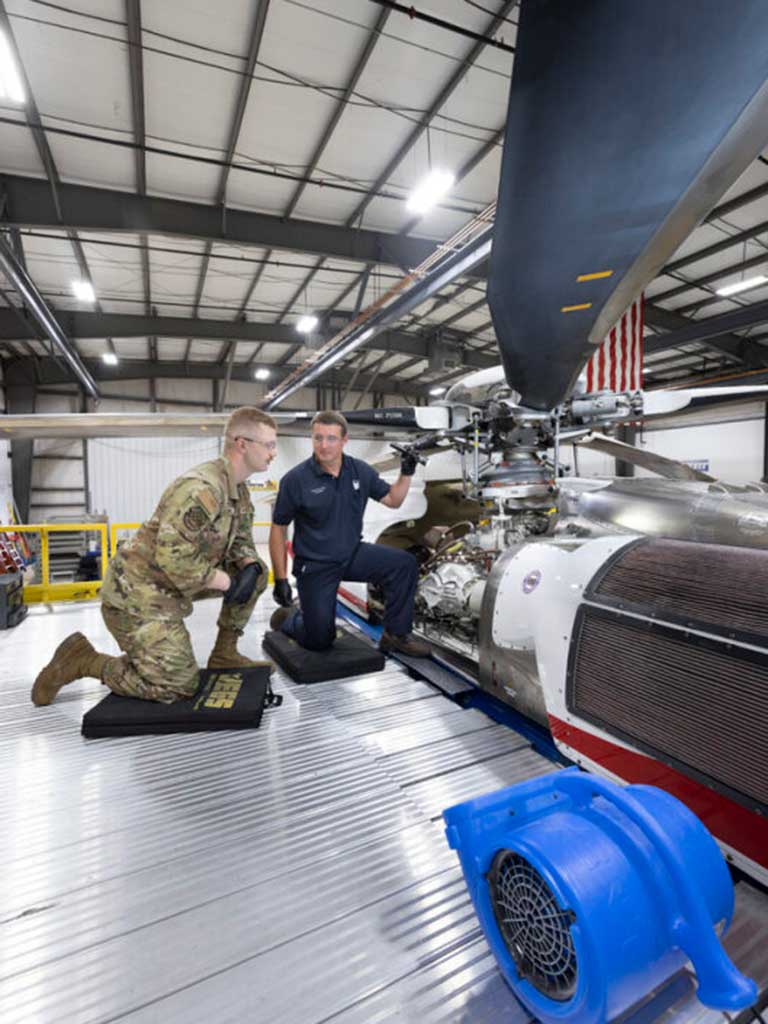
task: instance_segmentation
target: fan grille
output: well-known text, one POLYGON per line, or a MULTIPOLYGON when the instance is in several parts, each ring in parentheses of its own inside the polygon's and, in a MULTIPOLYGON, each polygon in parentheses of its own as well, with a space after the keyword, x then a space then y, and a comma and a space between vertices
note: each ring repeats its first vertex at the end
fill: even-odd
POLYGON ((496 855, 488 876, 492 905, 498 926, 520 975, 542 994, 553 1000, 564 1001, 572 997, 576 989, 577 973, 577 959, 570 928, 575 918, 573 911, 561 909, 545 880, 524 858, 510 850, 500 850, 496 855))

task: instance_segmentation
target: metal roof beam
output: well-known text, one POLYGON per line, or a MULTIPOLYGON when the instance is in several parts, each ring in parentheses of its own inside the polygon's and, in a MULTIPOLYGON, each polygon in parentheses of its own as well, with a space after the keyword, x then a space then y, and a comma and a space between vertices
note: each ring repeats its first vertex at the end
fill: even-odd
POLYGON ((717 316, 694 321, 648 303, 644 309, 645 322, 652 327, 660 327, 667 332, 644 340, 644 352, 649 354, 693 342, 701 342, 740 361, 747 367, 759 367, 768 365, 768 348, 732 333, 733 331, 768 322, 768 300, 717 316))
POLYGON ((286 220, 279 216, 229 208, 225 226, 221 224, 221 211, 213 205, 129 193, 89 186, 60 183, 58 191, 63 220, 59 222, 48 184, 40 179, 5 174, 0 181, 6 200, 5 222, 10 226, 60 228, 99 232, 124 232, 169 235, 302 252, 369 263, 416 266, 434 252, 435 242, 378 231, 359 230, 314 221, 286 220))
MULTIPOLYGON (((99 360, 84 360, 87 368, 100 382, 112 382, 130 380, 188 379, 225 381, 228 367, 222 365, 207 363, 160 362, 156 363, 146 360, 133 360, 121 359, 118 365, 110 366, 99 360)), ((71 383, 71 378, 56 360, 46 357, 38 360, 37 381, 40 386, 71 383)), ((378 390, 396 394, 405 394, 407 389, 413 392, 413 384, 396 380, 390 377, 377 376, 378 390)), ((251 383, 256 388, 260 385, 254 381, 252 370, 241 363, 231 366, 230 380, 251 383)), ((345 387, 353 376, 349 371, 338 370, 334 381, 338 387, 345 387)), ((373 379, 368 375, 361 375, 356 382, 356 389, 366 389, 373 379)), ((162 397, 156 400, 162 402, 162 397)))
POLYGON ((704 289, 708 291, 707 286, 734 274, 756 267, 765 265, 768 255, 764 250, 761 253, 749 259, 724 267, 700 277, 684 281, 679 285, 665 292, 657 293, 652 297, 655 304, 672 300, 693 289, 704 289))
MULTIPOLYGON (((142 196, 146 195, 146 159, 144 149, 146 138, 141 13, 141 0, 126 0, 126 18, 128 38, 129 67, 131 87, 134 143, 136 143, 135 160, 136 185, 138 194, 142 196)), ((152 302, 150 265, 146 235, 141 235, 141 261, 145 314, 150 315, 152 302)), ((150 358, 157 359, 157 338, 149 337, 150 358)))
MULTIPOLYGON (((495 148, 503 142, 505 126, 501 126, 494 135, 475 152, 456 173, 456 181, 457 185, 477 167, 495 148)), ((448 302, 466 288, 470 287, 477 283, 477 279, 486 279, 488 274, 488 267, 485 263, 477 266, 469 274, 470 280, 464 285, 459 287, 451 296, 444 299, 437 300, 427 315, 448 302)), ((409 219, 399 231, 396 237, 407 237, 422 217, 416 216, 409 219)), ((335 300, 336 306, 344 301, 357 285, 360 280, 360 275, 349 283, 335 300)))
POLYGON ((0 236, 0 267, 26 304, 29 310, 67 364, 68 370, 67 379, 75 378, 92 398, 99 399, 99 392, 95 380, 83 363, 75 347, 62 331, 59 324, 32 280, 19 262, 9 245, 0 236))
MULTIPOLYGON (((347 221, 350 226, 356 223, 381 187, 389 178, 427 129, 429 125, 466 77, 475 62, 490 41, 483 39, 475 42, 458 67, 440 90, 430 106, 403 143, 398 148, 373 183, 368 193, 357 206, 347 221)), ((484 32, 485 36, 492 37, 504 24, 505 17, 517 4, 517 0, 507 0, 491 19, 484 32)))
MULTIPOLYGON (((483 39, 475 42, 459 66, 440 90, 430 106, 387 163, 366 194, 346 221, 347 226, 351 227, 359 222, 371 201, 421 137, 429 128, 430 123, 448 101, 491 39, 483 39)), ((507 14, 517 6, 517 0, 506 0, 498 13, 493 16, 484 34, 490 38, 502 27, 507 14)), ((315 268, 308 273, 286 306, 281 312, 279 319, 283 318, 303 291, 309 284, 324 261, 320 260, 315 268)), ((403 269, 407 270, 410 264, 403 264, 403 269)))
POLYGON ((756 225, 726 237, 720 242, 712 244, 671 262, 660 270, 659 275, 672 274, 690 265, 727 250, 768 232, 768 221, 764 221, 756 225))
MULTIPOLYGON (((226 193, 231 166, 240 134, 253 80, 253 76, 264 32, 270 0, 256 0, 256 7, 246 62, 230 129, 225 159, 225 165, 222 170, 216 197, 216 204, 221 207, 223 224, 226 225, 226 193)), ((203 257, 196 292, 194 311, 196 316, 203 290, 209 264, 212 241, 208 240, 203 257)), ((224 356, 225 345, 219 355, 224 356)))
MULTIPOLYGON (((364 48, 347 83, 346 88, 324 130, 305 173, 307 177, 311 176, 332 136, 368 62, 390 14, 390 10, 382 10, 366 41, 364 48)), ((292 309, 294 304, 309 284, 323 263, 322 257, 316 265, 305 277, 303 281, 279 314, 276 322, 281 322, 292 309)), ((306 183, 302 181, 295 191, 286 209, 284 217, 291 217, 303 193, 306 183)))
MULTIPOLYGON (((277 344, 289 347, 297 345, 295 329, 290 325, 279 325, 272 323, 164 317, 149 317, 131 314, 101 314, 87 311, 57 312, 57 318, 64 331, 71 337, 85 339, 109 336, 120 338, 140 338, 150 336, 172 338, 185 338, 191 336, 201 339, 243 341, 277 344)), ((366 348, 428 358, 429 336, 390 329, 371 339, 366 348)), ((20 319, 13 310, 0 309, 0 341, 23 341, 37 338, 33 326, 20 319)), ((466 352, 471 361, 466 364, 481 367, 495 364, 491 357, 475 358, 474 350, 467 348, 466 352)), ((466 336, 457 331, 445 334, 445 338, 462 347, 466 336)), ((327 338, 319 337, 323 343, 327 338)))
MULTIPOLYGON (((26 95, 25 108, 32 135, 46 174, 47 182, 46 197, 52 205, 56 220, 51 226, 64 226, 61 198, 62 183, 48 142, 27 74, 22 61, 4 4, 4 0, 0 0, 0 30, 4 31, 9 47, 11 51, 26 95)), ((67 236, 73 248, 75 257, 79 267, 81 278, 93 286, 92 278, 84 250, 75 230, 67 230, 67 236)), ((114 352, 114 345, 108 337, 109 348, 114 352)), ((7 217, 7 194, 6 196, 6 219, 11 223, 11 218, 7 217)), ((96 309, 100 308, 97 298, 96 309)))

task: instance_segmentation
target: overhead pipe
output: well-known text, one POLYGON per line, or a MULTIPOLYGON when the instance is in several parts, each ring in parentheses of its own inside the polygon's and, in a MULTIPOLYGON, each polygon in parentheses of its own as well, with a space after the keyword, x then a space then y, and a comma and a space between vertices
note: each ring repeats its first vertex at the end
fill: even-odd
POLYGON ((100 393, 95 380, 63 331, 43 297, 3 236, 0 234, 0 267, 21 296, 40 327, 58 350, 79 382, 90 397, 96 400, 100 400, 100 393))
POLYGON ((489 225, 457 252, 452 253, 427 271, 406 291, 394 301, 365 319, 352 331, 344 331, 337 344, 331 344, 315 363, 293 374, 270 393, 264 408, 271 411, 302 387, 307 386, 367 341, 400 319, 458 277, 468 272, 489 257, 491 249, 493 226, 489 225))

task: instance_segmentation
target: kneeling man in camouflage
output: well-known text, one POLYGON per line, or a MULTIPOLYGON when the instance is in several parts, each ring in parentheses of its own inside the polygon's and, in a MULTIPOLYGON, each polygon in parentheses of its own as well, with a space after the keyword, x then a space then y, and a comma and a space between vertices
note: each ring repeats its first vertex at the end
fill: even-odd
POLYGON ((198 686, 198 669, 184 618, 191 614, 194 600, 224 594, 224 601, 218 620, 218 636, 208 661, 208 669, 240 668, 271 664, 251 660, 238 653, 236 645, 267 582, 268 568, 258 557, 252 537, 253 507, 245 481, 251 474, 265 471, 276 455, 276 423, 272 417, 253 407, 235 409, 225 424, 223 456, 189 470, 166 488, 154 513, 111 560, 102 587, 102 614, 107 627, 124 653, 119 658, 99 653, 82 633, 71 634, 59 646, 34 683, 31 696, 34 705, 50 705, 61 687, 84 676, 98 678, 116 694, 169 703, 192 695, 198 686))

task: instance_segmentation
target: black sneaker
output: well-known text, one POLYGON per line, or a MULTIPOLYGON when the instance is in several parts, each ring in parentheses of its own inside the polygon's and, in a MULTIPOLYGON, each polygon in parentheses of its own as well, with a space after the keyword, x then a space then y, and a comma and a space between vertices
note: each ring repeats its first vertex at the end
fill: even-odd
POLYGON ((411 633, 403 635, 395 635, 384 630, 379 643, 379 648, 383 653, 394 652, 417 658, 430 657, 432 648, 425 642, 418 639, 411 633))
POLYGON ((280 606, 272 614, 269 625, 271 630, 276 631, 281 630, 283 624, 293 611, 293 607, 284 607, 280 606))

